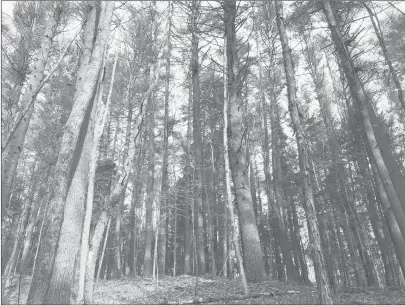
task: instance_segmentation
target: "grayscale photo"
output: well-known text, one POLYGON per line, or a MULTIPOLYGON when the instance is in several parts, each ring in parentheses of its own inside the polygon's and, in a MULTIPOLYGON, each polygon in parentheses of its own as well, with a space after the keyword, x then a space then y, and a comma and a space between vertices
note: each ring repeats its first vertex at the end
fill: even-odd
POLYGON ((1 1, 1 304, 335 304, 405 304, 405 1, 335 0, 249 0, 38 1, 1 1))

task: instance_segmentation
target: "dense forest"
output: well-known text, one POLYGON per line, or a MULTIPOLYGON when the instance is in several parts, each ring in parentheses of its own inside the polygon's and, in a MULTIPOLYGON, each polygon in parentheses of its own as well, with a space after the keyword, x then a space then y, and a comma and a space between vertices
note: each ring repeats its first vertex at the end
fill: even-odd
MULTIPOLYGON (((2 296, 8 303, 47 304, 94 304, 100 285, 106 287, 124 279, 136 283, 149 279, 155 285, 189 276, 196 286, 210 279, 236 280, 241 286, 239 301, 271 294, 268 290, 257 295, 252 286, 268 281, 314 287, 313 303, 332 304, 341 289, 404 289, 405 285, 405 68, 405 3, 394 1, 187 1, 16 1, 3 6, 1 29, 1 157, 1 247, 2 296), (12 290, 18 289, 18 299, 12 299, 12 290)), ((172 302, 166 296, 162 303, 172 302)))

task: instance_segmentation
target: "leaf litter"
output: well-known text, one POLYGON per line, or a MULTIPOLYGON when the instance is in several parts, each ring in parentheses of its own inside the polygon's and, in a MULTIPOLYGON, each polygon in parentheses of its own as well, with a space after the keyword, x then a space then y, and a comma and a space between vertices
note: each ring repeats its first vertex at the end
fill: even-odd
MULTIPOLYGON (((244 296, 240 278, 231 279, 182 275, 177 277, 164 277, 157 280, 137 278, 123 278, 119 280, 100 280, 95 290, 95 304, 196 304, 200 303, 209 304, 318 304, 318 295, 315 284, 306 285, 280 282, 276 280, 269 280, 259 283, 249 283, 250 295, 244 296)), ((383 290, 375 288, 358 288, 342 289, 333 295, 334 304, 405 304, 405 287, 395 287, 383 290)), ((2 304, 25 304, 29 287, 30 277, 23 277, 20 285, 18 285, 18 280, 14 280, 13 285, 3 295, 2 304), (21 293, 18 297, 18 286, 21 293)))

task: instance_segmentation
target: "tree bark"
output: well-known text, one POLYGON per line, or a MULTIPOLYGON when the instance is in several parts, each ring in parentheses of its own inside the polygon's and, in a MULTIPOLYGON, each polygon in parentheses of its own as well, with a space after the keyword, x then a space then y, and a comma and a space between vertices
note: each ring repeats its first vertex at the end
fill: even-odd
POLYGON ((327 275, 325 263, 321 245, 321 239, 319 233, 319 226, 316 213, 308 160, 308 154, 305 139, 305 135, 300 122, 299 109, 296 91, 296 85, 292 60, 291 55, 291 50, 288 45, 288 40, 284 25, 284 21, 281 15, 282 4, 276 2, 276 19, 282 46, 289 104, 289 110, 297 143, 299 160, 300 172, 301 176, 305 210, 307 216, 308 222, 309 237, 312 243, 315 271, 317 278, 317 284, 319 295, 319 300, 321 304, 332 304, 332 301, 329 282, 327 275))
MULTIPOLYGON (((47 189, 45 185, 41 187, 38 193, 38 198, 41 202, 36 202, 31 209, 30 217, 29 222, 25 230, 25 235, 22 252, 19 264, 19 273, 24 273, 27 263, 30 247, 31 247, 32 237, 38 215, 38 211, 40 211, 43 203, 45 201, 43 198, 47 189)), ((48 164, 49 168, 46 175, 46 184, 49 184, 49 180, 52 166, 48 164)))
POLYGON ((80 132, 78 145, 82 146, 81 152, 77 153, 79 160, 69 189, 64 208, 63 220, 60 233, 55 261, 52 272, 52 276, 46 297, 46 302, 54 304, 65 304, 70 302, 71 295, 74 282, 74 267, 80 244, 80 239, 82 231, 85 198, 87 189, 90 155, 93 142, 93 134, 97 105, 102 102, 103 88, 102 77, 101 75, 97 90, 93 100, 90 104, 84 119, 83 127, 80 132))
MULTIPOLYGON (((287 276, 287 280, 294 282, 299 280, 297 271, 292 260, 292 256, 290 250, 290 245, 288 241, 288 237, 285 222, 284 210, 285 204, 281 184, 283 175, 281 165, 281 158, 279 138, 279 127, 277 123, 275 117, 274 109, 276 105, 273 104, 278 102, 273 98, 271 108, 272 143, 272 148, 273 184, 276 203, 276 215, 278 223, 279 238, 279 242, 282 252, 284 261, 286 265, 287 276)), ((269 139, 267 128, 267 110, 264 93, 263 92, 262 101, 262 108, 264 120, 265 136, 265 144, 264 150, 268 150, 268 137, 269 139)), ((268 152, 267 154, 266 160, 269 161, 268 152)), ((261 81, 261 71, 259 77, 261 81)))
POLYGON ((378 193, 380 198, 380 203, 383 207, 385 219, 388 225, 388 227, 394 247, 395 253, 401 269, 403 276, 405 273, 405 241, 402 235, 395 217, 394 212, 390 205, 390 203, 384 188, 378 172, 374 164, 371 164, 373 175, 376 182, 377 188, 378 193))
POLYGON ((114 6, 114 2, 108 3, 103 3, 98 28, 98 33, 92 54, 92 59, 86 71, 86 78, 75 93, 72 111, 66 124, 57 163, 55 169, 54 179, 55 183, 51 192, 53 195, 51 199, 47 218, 44 224, 44 238, 42 243, 39 247, 39 251, 37 260, 37 268, 34 272, 33 278, 28 297, 27 303, 31 304, 44 303, 52 275, 52 270, 55 260, 57 243, 60 235, 60 231, 64 212, 64 207, 70 184, 71 175, 75 172, 74 154, 78 141, 79 133, 88 107, 95 91, 100 70, 102 66, 103 56, 107 41, 114 6))
POLYGON ((162 178, 161 191, 160 210, 159 233, 158 268, 158 272, 159 276, 164 276, 166 267, 166 234, 167 214, 168 210, 167 199, 169 187, 168 180, 168 140, 170 131, 169 128, 169 108, 170 86, 170 73, 171 63, 170 59, 171 55, 171 22, 172 4, 169 2, 169 7, 168 36, 166 60, 166 72, 165 87, 164 126, 163 151, 162 178))
POLYGON ((34 112, 34 104, 30 101, 35 100, 41 85, 51 48, 54 36, 56 35, 56 29, 59 23, 62 11, 60 2, 55 1, 52 5, 52 11, 46 25, 45 31, 41 43, 41 47, 37 56, 34 57, 34 64, 33 69, 29 77, 25 92, 22 97, 21 102, 23 110, 29 106, 28 110, 24 117, 18 125, 5 147, 2 147, 2 158, 1 201, 1 214, 3 220, 6 214, 6 208, 9 202, 11 190, 20 156, 23 149, 23 145, 30 121, 34 112))
MULTIPOLYGON (((123 269, 123 263, 121 258, 122 250, 122 231, 123 213, 124 205, 126 190, 128 185, 129 179, 127 179, 124 185, 121 193, 119 199, 119 203, 117 207, 117 212, 116 216, 114 240, 114 270, 113 272, 116 279, 120 279, 122 277, 123 269)), ((128 156, 129 143, 131 136, 131 128, 133 109, 132 104, 130 98, 130 91, 131 89, 133 76, 131 75, 128 83, 125 102, 128 106, 128 111, 126 123, 125 147, 123 155, 123 163, 128 156)))
POLYGON ((143 196, 143 169, 143 165, 145 158, 145 151, 146 149, 145 140, 142 139, 140 150, 138 157, 136 171, 134 174, 133 185, 133 194, 131 206, 131 215, 132 249, 132 263, 131 276, 136 278, 137 272, 137 232, 138 234, 137 226, 138 228, 137 219, 137 214, 138 210, 141 205, 143 196))
POLYGON ((206 264, 204 246, 204 233, 202 207, 202 193, 203 189, 202 172, 203 163, 202 156, 201 122, 201 107, 200 102, 201 96, 199 74, 200 76, 199 55, 199 40, 198 35, 197 20, 199 13, 199 8, 200 4, 195 0, 193 0, 191 9, 192 11, 191 18, 192 22, 191 65, 192 92, 193 110, 193 151, 195 159, 195 170, 194 177, 195 189, 194 194, 195 198, 196 224, 196 239, 198 266, 198 274, 204 275, 206 271, 206 264))
POLYGON ((101 213, 96 225, 91 239, 90 246, 88 253, 87 263, 86 268, 85 287, 84 292, 84 304, 94 304, 93 292, 94 290, 94 275, 96 264, 97 257, 105 228, 105 227, 109 221, 109 217, 107 211, 103 210, 101 213))
POLYGON ((107 228, 105 232, 105 235, 103 247, 100 258, 98 268, 96 274, 95 280, 94 287, 97 287, 97 284, 100 277, 100 272, 102 268, 102 263, 104 259, 106 247, 109 235, 111 220, 111 218, 108 219, 107 228))
POLYGON ((245 133, 243 129, 242 107, 241 88, 240 78, 242 77, 238 70, 238 63, 236 37, 235 20, 237 11, 236 6, 236 1, 226 1, 224 4, 224 17, 226 28, 226 34, 227 44, 226 53, 227 59, 228 97, 230 104, 230 114, 229 159, 235 191, 243 249, 247 281, 260 282, 264 280, 265 276, 265 271, 259 235, 254 214, 249 180, 244 145, 245 133))
MULTIPOLYGON (((232 241, 238 264, 238 268, 241 276, 242 285, 244 290, 245 295, 249 295, 249 288, 247 282, 244 265, 237 237, 237 227, 234 214, 234 207, 232 201, 232 196, 230 180, 230 170, 228 144, 228 116, 229 100, 230 96, 227 94, 224 98, 224 109, 223 113, 224 117, 223 138, 224 146, 225 173, 226 196, 227 200, 227 206, 229 211, 229 215, 231 219, 232 231, 232 241)), ((228 46, 228 39, 224 41, 226 46, 228 46)), ((227 62, 229 63, 229 59, 227 62)))
POLYGON ((152 276, 152 239, 153 235, 152 218, 154 195, 154 185, 155 163, 154 124, 154 108, 150 100, 149 105, 149 123, 148 121, 149 128, 148 132, 149 136, 148 153, 148 172, 147 185, 146 196, 147 200, 146 205, 146 212, 145 221, 146 225, 145 234, 145 248, 143 264, 144 266, 143 273, 143 277, 147 278, 152 276))
POLYGON ((398 99, 401 105, 402 105, 403 111, 405 111, 405 101, 402 87, 392 63, 384 40, 383 33, 380 31, 379 24, 378 16, 372 12, 368 5, 364 2, 363 1, 363 5, 366 9, 368 13, 374 29, 376 35, 380 45, 385 61, 389 68, 389 70, 398 92, 398 99), (377 23, 374 19, 374 15, 376 17, 377 23))
POLYGON ((375 164, 394 213, 403 236, 405 236, 405 213, 404 209, 405 203, 405 195, 404 178, 401 174, 397 163, 393 157, 392 152, 385 137, 379 122, 370 103, 369 99, 364 90, 361 82, 355 70, 352 58, 345 45, 341 34, 335 19, 331 5, 329 1, 323 1, 323 10, 327 19, 329 28, 332 34, 332 38, 339 56, 343 69, 345 75, 347 79, 352 97, 356 103, 360 114, 363 127, 371 154, 370 156, 375 164))
MULTIPOLYGON (((12 277, 13 274, 18 262, 18 258, 20 251, 21 246, 24 236, 28 222, 30 214, 32 214, 33 207, 32 209, 34 195, 36 191, 38 182, 38 178, 32 176, 33 181, 30 187, 26 196, 21 214, 15 234, 12 252, 4 269, 4 273, 2 276, 7 278, 12 277)), ((35 164, 34 169, 33 176, 35 173, 35 164)))
POLYGON ((191 78, 189 84, 188 109, 187 124, 186 145, 187 155, 186 159, 185 178, 185 191, 184 189, 185 196, 184 211, 185 209, 184 223, 184 265, 183 274, 191 274, 191 247, 192 239, 190 222, 191 218, 191 205, 193 201, 192 195, 191 164, 191 143, 190 145, 192 134, 192 89, 191 78))
POLYGON ((84 291, 85 269, 87 257, 91 219, 93 210, 94 187, 97 163, 99 152, 98 146, 107 117, 110 103, 116 68, 118 57, 118 53, 116 53, 113 66, 112 77, 106 104, 104 105, 101 100, 103 95, 103 86, 100 86, 98 97, 101 99, 97 102, 96 111, 94 118, 93 128, 89 129, 87 133, 90 133, 88 147, 85 153, 88 154, 87 160, 85 161, 88 167, 87 171, 83 175, 83 179, 85 180, 84 187, 87 188, 86 209, 83 225, 81 232, 80 262, 79 273, 79 288, 77 298, 80 303, 84 297, 84 291))

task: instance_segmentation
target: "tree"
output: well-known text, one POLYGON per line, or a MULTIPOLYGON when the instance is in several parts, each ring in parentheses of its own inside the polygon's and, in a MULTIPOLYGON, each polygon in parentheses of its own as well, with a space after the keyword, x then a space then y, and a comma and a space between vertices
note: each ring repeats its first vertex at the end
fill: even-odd
POLYGON ((79 86, 75 93, 73 107, 72 111, 66 124, 57 163, 55 167, 54 184, 48 212, 49 218, 45 220, 44 229, 44 237, 43 242, 39 247, 39 251, 37 261, 37 267, 34 273, 32 283, 30 289, 27 304, 43 303, 46 299, 48 289, 52 274, 52 270, 56 254, 56 248, 60 233, 61 226, 63 219, 63 211, 67 196, 70 182, 69 182, 73 168, 74 151, 77 143, 80 129, 88 106, 94 94, 102 64, 104 52, 106 45, 114 6, 114 2, 109 2, 102 5, 98 30, 100 34, 96 38, 85 80, 79 86))
POLYGON ((296 91, 295 75, 292 62, 291 51, 288 45, 288 40, 282 15, 282 3, 276 3, 276 18, 283 52, 284 64, 287 87, 290 115, 293 125, 297 143, 300 170, 302 182, 302 188, 304 199, 304 204, 308 222, 309 233, 312 244, 315 270, 320 303, 332 304, 332 300, 330 291, 329 282, 326 271, 324 256, 322 251, 318 220, 317 221, 311 178, 309 172, 310 170, 308 162, 307 144, 305 142, 305 134, 301 126, 298 101, 296 91))
POLYGON ((386 46, 382 31, 380 27, 379 26, 379 20, 377 15, 373 13, 369 6, 368 7, 367 3, 363 3, 363 5, 366 9, 368 13, 378 40, 385 59, 386 63, 388 66, 392 77, 398 92, 398 99, 400 103, 402 106, 403 110, 405 110, 405 101, 403 92, 402 87, 395 70, 386 46), (376 21, 374 19, 375 17, 376 21))
POLYGON ((27 89, 21 99, 21 103, 23 107, 27 112, 22 114, 23 116, 21 123, 17 121, 15 131, 11 130, 12 134, 9 134, 5 144, 2 147, 2 201, 1 205, 2 215, 2 219, 6 213, 5 207, 8 205, 11 189, 21 152, 23 147, 24 141, 32 115, 34 111, 34 102, 43 84, 44 74, 51 48, 53 39, 56 34, 56 30, 62 13, 63 6, 58 2, 53 2, 51 11, 49 15, 45 31, 42 39, 40 51, 33 61, 33 69, 29 77, 27 85, 27 89))
POLYGON ((244 132, 242 122, 242 111, 241 84, 242 72, 238 70, 238 62, 236 42, 235 20, 236 16, 236 1, 225 1, 223 6, 227 45, 227 71, 228 89, 230 108, 230 125, 229 148, 230 146, 229 158, 236 198, 241 236, 243 247, 244 260, 247 280, 257 282, 263 281, 265 274, 263 258, 257 226, 254 214, 249 180, 248 178, 245 151, 243 146, 244 138, 244 132))
MULTIPOLYGON (((169 16, 168 25, 167 51, 166 58, 166 66, 164 106, 164 126, 163 149, 162 179, 161 188, 160 213, 159 229, 158 270, 159 275, 164 275, 166 270, 166 233, 168 210, 168 193, 169 189, 168 164, 168 141, 170 132, 173 127, 169 125, 169 107, 170 85, 171 51, 171 31, 172 21, 171 16, 169 16)), ((170 12, 172 12, 173 3, 169 3, 170 12)))
POLYGON ((192 43, 191 50, 192 50, 190 68, 191 69, 193 113, 193 153, 195 158, 194 162, 195 166, 194 180, 195 186, 194 194, 195 198, 196 236, 197 240, 196 241, 198 265, 197 273, 202 275, 206 273, 206 265, 204 247, 203 249, 204 241, 203 214, 202 215, 203 192, 202 161, 203 151, 201 135, 201 106, 200 102, 201 96, 199 74, 200 76, 199 58, 198 53, 199 53, 197 25, 200 5, 197 1, 193 0, 191 6, 191 17, 192 43))
POLYGON ((404 188, 403 186, 405 179, 401 174, 397 163, 393 155, 383 131, 381 124, 375 114, 370 104, 369 99, 358 76, 351 56, 347 49, 335 19, 331 5, 327 0, 323 4, 323 10, 327 18, 328 26, 331 32, 334 45, 338 53, 343 69, 345 75, 349 85, 351 95, 358 108, 371 156, 370 156, 375 164, 394 212, 403 236, 405 235, 405 213, 403 207, 405 203, 403 199, 404 188), (387 164, 391 170, 388 170, 387 164))

